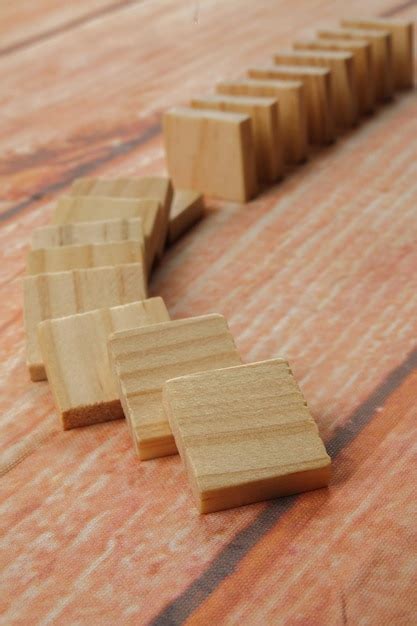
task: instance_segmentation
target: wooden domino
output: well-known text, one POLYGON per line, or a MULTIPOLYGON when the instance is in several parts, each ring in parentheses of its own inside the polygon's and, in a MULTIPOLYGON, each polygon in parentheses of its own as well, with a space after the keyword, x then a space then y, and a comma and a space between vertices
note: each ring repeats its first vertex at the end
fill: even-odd
POLYGON ((306 109, 304 87, 301 81, 290 81, 247 79, 226 81, 217 84, 216 89, 217 93, 241 96, 276 98, 278 102, 278 123, 281 130, 285 162, 291 164, 303 162, 307 158, 308 146, 306 109))
POLYGON ((225 113, 220 111, 200 110, 179 107, 172 109, 165 113, 163 121, 167 166, 175 187, 188 188, 231 201, 246 202, 255 196, 258 190, 252 124, 250 116, 234 113, 225 113))
POLYGON ((273 183, 283 175, 284 168, 283 149, 279 124, 279 106, 277 100, 270 98, 259 98, 244 96, 211 95, 194 99, 190 103, 195 108, 219 110, 246 114, 251 116, 252 120, 258 179, 267 183, 273 183))
POLYGON ((123 411, 119 400, 115 378, 109 363, 107 341, 110 334, 116 331, 157 323, 170 319, 162 298, 151 299, 115 307, 97 310, 43 322, 38 326, 39 341, 49 383, 65 430, 111 420, 123 417, 123 411))
POLYGON ((162 404, 162 389, 164 382, 170 378, 200 371, 241 364, 241 361, 225 319, 220 315, 208 315, 185 319, 115 334, 109 339, 109 352, 118 381, 120 397, 125 415, 129 423, 135 448, 140 459, 144 460, 176 453, 176 447, 162 404))
POLYGON ((207 513, 277 497, 324 487, 328 484, 331 462, 302 395, 285 359, 274 360, 205 372, 168 381, 163 388, 163 403, 179 451, 185 466, 193 494, 200 512, 207 513))
POLYGON ((193 225, 200 220, 204 213, 204 202, 202 194, 193 190, 176 189, 174 195, 170 210, 168 237, 168 242, 172 244, 193 225))
POLYGON ((44 320, 67 316, 88 311, 94 309, 121 305, 145 299, 147 295, 146 285, 143 273, 143 267, 139 264, 126 265, 62 272, 24 277, 23 282, 24 308, 24 320, 25 326, 27 363, 31 379, 35 381, 44 380, 46 375, 38 341, 37 332, 38 324, 44 320))

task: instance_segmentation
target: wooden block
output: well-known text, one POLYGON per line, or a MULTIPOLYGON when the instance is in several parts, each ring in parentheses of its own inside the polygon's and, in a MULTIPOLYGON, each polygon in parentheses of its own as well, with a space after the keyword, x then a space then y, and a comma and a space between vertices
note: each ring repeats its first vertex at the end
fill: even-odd
POLYGON ((295 50, 284 50, 274 55, 274 63, 281 65, 289 65, 316 66, 328 68, 331 72, 332 92, 332 96, 334 108, 334 116, 336 125, 343 129, 353 126, 358 121, 358 112, 357 95, 354 89, 352 69, 352 54, 343 52, 295 50))
POLYGON ((195 372, 240 364, 241 361, 225 319, 220 315, 208 315, 204 316, 177 320, 152 327, 138 329, 113 335, 109 341, 109 353, 118 381, 121 402, 130 427, 136 451, 140 459, 144 460, 176 453, 176 447, 162 404, 162 388, 165 381, 171 378, 195 372))
POLYGON ((283 176, 284 168, 283 148, 279 123, 279 106, 277 100, 272 98, 259 98, 243 96, 212 95, 199 98, 194 98, 191 103, 194 108, 211 109, 229 112, 243 113, 251 116, 252 121, 258 179, 266 183, 271 183, 283 176))
POLYGON ((163 388, 163 403, 200 512, 207 513, 277 497, 324 487, 328 484, 330 473, 330 461, 313 419, 288 365, 284 358, 201 373, 168 381, 163 388))
POLYGON ((46 320, 85 312, 90 310, 126 304, 146 298, 147 292, 142 265, 134 264, 83 270, 75 270, 50 274, 42 274, 23 278, 24 302, 24 316, 27 360, 30 376, 33 381, 44 380, 46 375, 37 336, 37 328, 39 323, 46 320))
POLYGON ((414 81, 413 58, 413 23, 410 21, 406 21, 398 19, 370 18, 363 19, 346 19, 342 20, 342 26, 355 29, 376 30, 381 30, 390 33, 392 44, 392 66, 394 87, 398 89, 409 88, 413 86, 414 81))
POLYGON ((72 316, 42 322, 38 328, 39 341, 49 383, 65 430, 111 420, 123 417, 123 412, 118 396, 116 382, 108 360, 107 342, 109 335, 116 331, 158 323, 170 319, 162 298, 151 299, 115 307, 96 310, 72 316))
POLYGON ((175 108, 165 113, 163 122, 167 164, 175 186, 192 189, 228 200, 240 202, 246 202, 255 196, 258 190, 252 124, 250 117, 242 114, 197 110, 190 108, 175 108))
POLYGON ((192 190, 176 189, 170 211, 169 227, 168 234, 168 242, 173 243, 198 221, 201 219, 204 213, 204 203, 203 196, 198 192, 192 190))
POLYGON ((360 114, 366 114, 372 112, 375 107, 375 94, 371 69, 371 47, 368 42, 348 39, 342 40, 320 38, 308 40, 301 40, 294 43, 294 48, 302 50, 317 50, 347 52, 352 54, 352 69, 354 89, 358 96, 358 105, 360 114))
POLYGON ((84 269, 105 266, 111 266, 134 263, 143 263, 142 247, 139 241, 123 241, 98 244, 93 244, 62 246, 42 249, 30 250, 27 256, 27 273, 31 275, 46 273, 58 272, 75 269, 84 269))
POLYGON ((306 109, 304 87, 301 81, 289 81, 245 79, 218 83, 215 90, 220 94, 227 94, 231 95, 274 98, 278 100, 279 116, 278 123, 281 130, 284 152, 284 160, 288 163, 300 163, 306 159, 308 150, 306 109))
POLYGON ((335 129, 331 88, 331 79, 330 70, 324 68, 280 65, 270 66, 252 68, 248 70, 248 75, 252 78, 267 79, 292 79, 301 81, 304 85, 307 114, 309 139, 311 143, 325 144, 333 141, 335 137, 335 129))

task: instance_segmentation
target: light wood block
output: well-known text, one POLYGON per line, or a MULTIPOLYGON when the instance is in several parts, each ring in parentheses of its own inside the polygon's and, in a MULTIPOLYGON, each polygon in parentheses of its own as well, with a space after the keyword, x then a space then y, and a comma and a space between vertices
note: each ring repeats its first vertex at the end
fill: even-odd
POLYGON ((176 453, 176 446, 162 404, 162 389, 164 382, 170 378, 200 371, 241 364, 241 361, 225 319, 220 315, 208 315, 175 321, 151 327, 114 334, 109 341, 109 352, 118 381, 121 402, 129 424, 135 448, 140 459, 144 460, 176 453))
POLYGON ((306 106, 303 82, 297 81, 244 79, 240 80, 226 81, 217 84, 216 91, 220 94, 242 96, 277 98, 279 111, 278 123, 282 133, 282 137, 285 162, 291 164, 303 162, 307 157, 308 148, 306 106))
POLYGON ((321 144, 325 144, 333 141, 335 137, 335 129, 332 100, 330 70, 325 68, 279 65, 273 66, 255 67, 248 70, 248 74, 251 78, 268 79, 282 79, 299 80, 304 84, 308 126, 309 139, 311 143, 321 144))
POLYGON ((49 383, 65 430, 124 417, 117 391, 117 384, 110 366, 107 348, 107 342, 109 335, 116 331, 158 323, 170 319, 162 298, 153 298, 148 300, 105 309, 101 309, 67 317, 42 322, 38 329, 39 341, 49 383))
POLYGON ((352 67, 352 54, 343 52, 295 50, 284 50, 274 54, 274 62, 279 65, 291 65, 316 66, 328 68, 331 72, 332 92, 332 97, 334 108, 334 118, 337 126, 343 129, 352 127, 358 121, 358 110, 357 95, 354 89, 352 67))
POLYGON ((394 87, 398 89, 411 88, 414 82, 413 53, 413 22, 396 19, 372 18, 361 19, 346 19, 342 20, 342 26, 349 28, 371 30, 382 30, 391 34, 392 46, 392 66, 394 87))
POLYGON ((212 95, 193 99, 191 104, 194 108, 211 109, 229 112, 243 113, 249 115, 252 120, 258 179, 266 183, 273 183, 284 174, 284 168, 283 147, 279 122, 279 106, 277 100, 272 98, 259 98, 244 96, 212 95))
POLYGON ((178 448, 187 472, 193 494, 200 512, 207 513, 277 497, 324 487, 328 484, 330 473, 330 460, 313 419, 288 365, 284 358, 187 376, 168 381, 163 388, 163 402, 178 448))
POLYGON ((226 113, 218 111, 198 110, 183 107, 172 109, 164 114, 164 136, 168 169, 176 187, 188 188, 228 200, 240 202, 246 202, 255 196, 258 190, 252 123, 250 116, 234 113, 226 113))
POLYGON ((122 241, 99 244, 93 244, 62 246, 30 250, 27 255, 27 273, 31 275, 65 271, 75 269, 84 269, 105 266, 111 266, 134 263, 143 263, 143 253, 141 244, 137 241, 122 241))
POLYGON ((204 202, 202 194, 192 190, 176 189, 170 211, 169 227, 168 234, 168 243, 173 243, 178 239, 190 228, 201 219, 204 213, 204 202))
POLYGON ((37 332, 38 324, 45 320, 72 315, 95 309, 121 305, 145 299, 147 295, 146 285, 141 264, 127 264, 118 266, 93 269, 71 271, 25 277, 23 281, 24 303, 24 316, 27 360, 30 376, 33 381, 44 380, 46 375, 38 341, 37 332))

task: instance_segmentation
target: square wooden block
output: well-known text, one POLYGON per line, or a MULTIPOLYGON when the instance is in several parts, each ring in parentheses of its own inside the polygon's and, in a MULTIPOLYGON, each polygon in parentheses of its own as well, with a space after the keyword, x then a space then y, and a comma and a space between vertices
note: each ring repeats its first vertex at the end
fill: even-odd
POLYGON ((285 359, 274 359, 170 380, 164 385, 163 396, 164 406, 200 512, 206 513, 323 487, 329 483, 330 460, 313 419, 289 367, 285 359))
POLYGON ((48 380, 65 430, 124 417, 117 391, 117 383, 110 366, 107 347, 108 337, 116 331, 158 323, 170 319, 162 298, 153 298, 117 307, 96 310, 76 315, 42 322, 38 327, 39 340, 48 380))
POLYGON ((162 403, 162 389, 164 382, 170 378, 200 371, 236 365, 241 361, 226 321, 222 315, 212 315, 176 320, 151 327, 138 329, 115 334, 109 341, 109 353, 118 380, 120 396, 125 415, 129 423, 136 451, 141 460, 149 459, 176 453, 177 451, 168 421, 164 413, 162 403))
POLYGON ((204 200, 202 194, 193 190, 179 189, 175 189, 174 196, 170 211, 168 238, 168 243, 173 243, 178 239, 199 220, 201 219, 204 213, 204 200))

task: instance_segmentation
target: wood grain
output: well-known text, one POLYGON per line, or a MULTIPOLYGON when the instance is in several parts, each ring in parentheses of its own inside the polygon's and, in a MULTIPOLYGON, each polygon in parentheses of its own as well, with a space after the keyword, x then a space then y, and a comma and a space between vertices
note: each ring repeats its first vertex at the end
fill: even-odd
POLYGON ((204 199, 201 193, 192 190, 176 189, 174 195, 170 210, 168 237, 168 241, 171 245, 204 216, 204 199))

